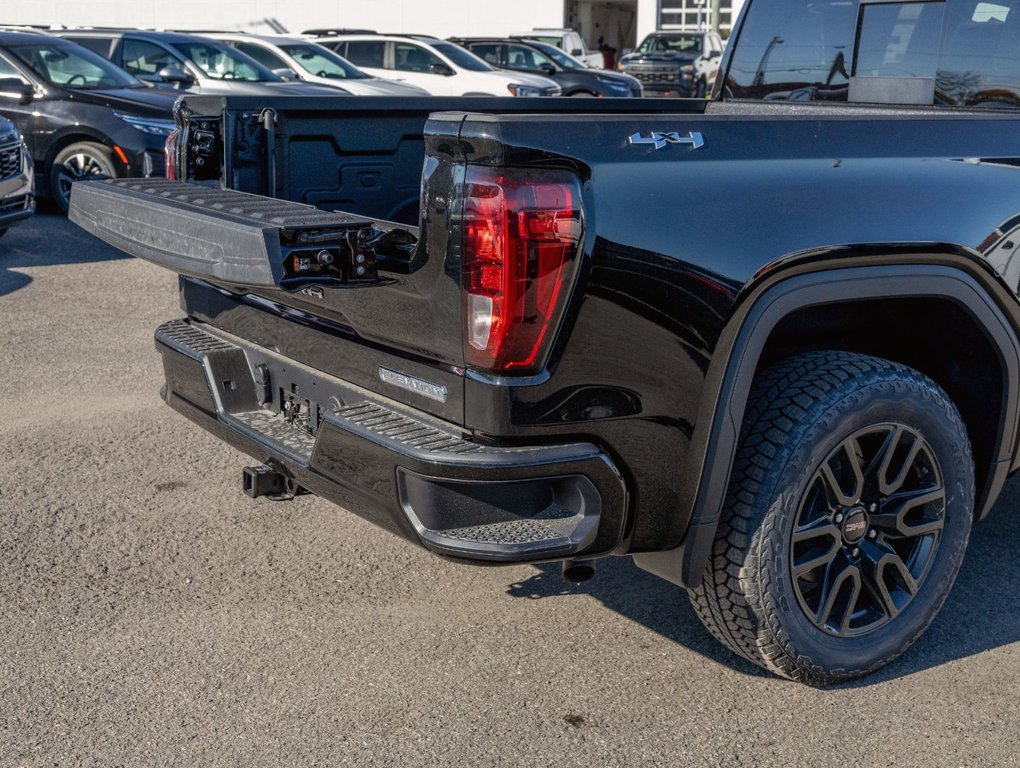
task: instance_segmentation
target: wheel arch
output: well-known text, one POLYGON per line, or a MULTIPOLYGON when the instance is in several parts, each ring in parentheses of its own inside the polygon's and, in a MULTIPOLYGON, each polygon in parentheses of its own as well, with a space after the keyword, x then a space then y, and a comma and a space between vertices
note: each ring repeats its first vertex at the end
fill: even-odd
POLYGON ((57 134, 51 141, 41 162, 41 168, 37 167, 37 183, 47 194, 51 194, 50 183, 50 173, 54 160, 61 151, 72 144, 80 142, 96 142, 112 150, 113 142, 106 136, 97 130, 84 126, 72 126, 57 134))
POLYGON ((73 126, 53 139, 45 155, 45 162, 47 171, 58 153, 71 144, 82 142, 93 142, 101 144, 109 149, 113 149, 113 142, 104 134, 91 128, 83 126, 73 126))
MULTIPOLYGON (((1020 346, 1016 323, 1006 309, 1011 298, 1003 285, 971 257, 958 252, 924 256, 914 253, 911 258, 868 256, 869 265, 852 265, 848 259, 779 271, 763 277, 747 291, 722 335, 707 375, 698 421, 691 443, 688 462, 680 474, 682 501, 679 512, 688 514, 688 528, 679 548, 633 556, 639 566, 682 586, 698 586, 712 546, 738 444, 745 408, 755 374, 782 350, 783 322, 792 327, 803 313, 830 312, 832 307, 859 308, 867 302, 941 302, 969 318, 970 330, 980 333, 995 357, 1000 405, 996 431, 993 436, 971 434, 972 442, 987 441, 974 452, 984 458, 983 466, 974 468, 978 479, 976 513, 979 520, 988 513, 1014 464, 1020 393, 1020 346)), ((953 398, 952 388, 933 366, 899 359, 935 379, 953 398)), ((958 405, 966 423, 968 414, 958 405)), ((847 349, 837 344, 827 348, 847 349)))

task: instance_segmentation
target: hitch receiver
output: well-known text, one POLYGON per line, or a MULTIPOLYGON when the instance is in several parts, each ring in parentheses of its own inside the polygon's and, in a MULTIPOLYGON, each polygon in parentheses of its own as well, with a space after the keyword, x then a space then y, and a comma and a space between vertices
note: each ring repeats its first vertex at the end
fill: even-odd
POLYGON ((242 489, 244 493, 254 499, 264 496, 273 500, 289 500, 307 491, 298 485, 290 478, 270 466, 261 465, 245 467, 242 471, 242 489))

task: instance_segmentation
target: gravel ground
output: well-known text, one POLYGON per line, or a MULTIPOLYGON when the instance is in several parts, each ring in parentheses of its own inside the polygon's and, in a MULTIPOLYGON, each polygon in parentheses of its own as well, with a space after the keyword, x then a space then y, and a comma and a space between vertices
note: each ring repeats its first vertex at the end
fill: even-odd
POLYGON ((0 390, 0 766, 437 765, 999 766, 1015 764, 1020 711, 1013 706, 1020 674, 1020 561, 1017 557, 1019 483, 1009 484, 991 521, 976 528, 962 575, 939 620, 908 655, 875 677, 833 690, 818 690, 768 677, 719 648, 698 624, 682 591, 636 569, 627 558, 604 564, 594 582, 567 589, 556 568, 473 569, 443 562, 314 497, 281 504, 241 495, 238 470, 248 461, 165 407, 157 397, 162 372, 150 338, 157 323, 178 315, 174 275, 118 254, 53 214, 43 214, 0 239, 0 362, 5 384, 0 390))

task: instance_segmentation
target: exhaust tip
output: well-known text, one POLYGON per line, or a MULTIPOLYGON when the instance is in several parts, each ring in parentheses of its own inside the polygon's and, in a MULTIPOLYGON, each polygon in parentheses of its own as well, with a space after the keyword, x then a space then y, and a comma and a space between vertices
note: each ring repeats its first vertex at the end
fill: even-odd
POLYGON ((596 569, 596 565, 594 560, 572 560, 563 562, 562 576, 566 581, 575 584, 585 583, 594 577, 596 569))

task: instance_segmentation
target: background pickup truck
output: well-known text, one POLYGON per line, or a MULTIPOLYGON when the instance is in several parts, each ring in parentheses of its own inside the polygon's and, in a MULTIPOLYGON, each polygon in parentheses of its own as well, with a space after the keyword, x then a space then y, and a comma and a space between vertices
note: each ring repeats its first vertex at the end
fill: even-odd
POLYGON ((637 100, 598 103, 418 100, 411 107, 387 100, 184 98, 169 162, 175 180, 100 181, 75 186, 72 219, 116 246, 179 272, 184 317, 157 329, 169 405, 263 463, 244 471, 244 489, 254 497, 311 491, 443 556, 471 563, 564 561, 568 577, 590 575, 594 558, 631 554, 640 566, 689 588, 696 611, 710 631, 735 652, 780 675, 819 685, 870 672, 903 652, 933 620, 959 569, 973 520, 985 517, 1018 459, 1020 165, 1014 108, 1020 104, 1020 11, 1013 2, 858 3, 752 0, 741 16, 713 102, 637 100))

